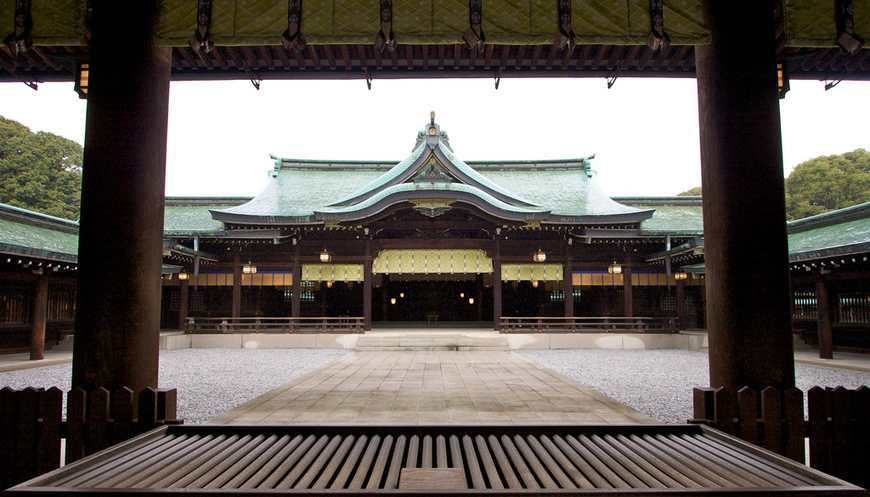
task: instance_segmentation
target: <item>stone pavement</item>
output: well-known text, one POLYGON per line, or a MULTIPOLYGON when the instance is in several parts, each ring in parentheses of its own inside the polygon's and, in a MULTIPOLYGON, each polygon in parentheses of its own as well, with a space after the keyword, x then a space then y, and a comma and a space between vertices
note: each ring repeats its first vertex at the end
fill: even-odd
POLYGON ((630 424, 659 422, 585 386, 511 352, 493 351, 380 351, 376 352, 353 352, 332 363, 288 383, 211 420, 209 424, 343 424, 388 425, 563 424, 630 424))

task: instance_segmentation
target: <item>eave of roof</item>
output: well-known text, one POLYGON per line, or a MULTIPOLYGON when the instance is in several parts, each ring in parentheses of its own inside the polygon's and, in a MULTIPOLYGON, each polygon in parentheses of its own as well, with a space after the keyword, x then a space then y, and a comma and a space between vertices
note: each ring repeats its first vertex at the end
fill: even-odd
POLYGON ((11 255, 30 257, 67 262, 75 262, 77 258, 79 224, 76 222, 42 214, 16 207, 0 204, 0 252, 11 255))

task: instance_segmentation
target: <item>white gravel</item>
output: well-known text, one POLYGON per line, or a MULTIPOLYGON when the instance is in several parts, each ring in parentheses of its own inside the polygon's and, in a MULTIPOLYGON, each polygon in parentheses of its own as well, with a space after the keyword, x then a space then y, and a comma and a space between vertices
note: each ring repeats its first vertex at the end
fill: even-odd
MULTIPOLYGON (((692 417, 692 387, 709 385, 709 370, 707 353, 682 350, 597 350, 535 350, 519 351, 520 354, 602 393, 641 412, 666 423, 684 423, 692 417)), ((862 385, 870 385, 870 374, 843 370, 838 370, 795 364, 796 386, 805 392, 814 386, 830 387, 841 386, 852 389, 862 385)))
MULTIPOLYGON (((160 352, 159 385, 178 389, 178 417, 188 424, 200 424, 289 381, 337 359, 350 351, 327 349, 188 349, 160 352)), ((49 388, 55 385, 66 393, 71 387, 71 365, 67 364, 0 374, 0 387, 23 388, 28 386, 49 388)))
MULTIPOLYGON (((185 349, 161 353, 159 385, 178 388, 178 416, 188 424, 199 424, 340 357, 349 351, 322 349, 185 349)), ((707 353, 678 350, 582 350, 519 351, 522 355, 663 422, 684 423, 692 416, 691 391, 693 387, 709 385, 707 353)), ((67 392, 70 387, 71 365, 60 365, 0 374, 0 387, 8 386, 15 389, 31 386, 48 388, 56 386, 67 392)), ((796 365, 797 387, 805 391, 813 386, 841 386, 852 388, 870 384, 870 374, 857 372, 796 365)))

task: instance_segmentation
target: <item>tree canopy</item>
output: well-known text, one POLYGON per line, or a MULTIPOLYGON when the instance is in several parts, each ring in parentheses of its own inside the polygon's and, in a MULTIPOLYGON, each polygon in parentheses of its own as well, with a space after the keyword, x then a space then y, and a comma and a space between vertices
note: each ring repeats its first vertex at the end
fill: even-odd
POLYGON ((82 162, 83 150, 80 144, 57 135, 40 131, 35 133, 21 123, 0 117, 0 202, 57 217, 75 220, 79 218, 80 206, 82 162))
POLYGON ((702 187, 698 186, 680 193, 679 192, 678 196, 701 196, 702 194, 702 187))
MULTIPOLYGON (((798 164, 785 180, 786 208, 788 220, 794 220, 852 206, 870 201, 870 153, 862 148, 839 155, 821 156, 798 164)), ((701 187, 696 187, 678 194, 680 196, 701 195, 701 187)))
POLYGON ((809 160, 797 165, 785 181, 786 197, 786 207, 789 221, 847 207, 870 201, 870 153, 862 148, 839 155, 822 156, 809 160))

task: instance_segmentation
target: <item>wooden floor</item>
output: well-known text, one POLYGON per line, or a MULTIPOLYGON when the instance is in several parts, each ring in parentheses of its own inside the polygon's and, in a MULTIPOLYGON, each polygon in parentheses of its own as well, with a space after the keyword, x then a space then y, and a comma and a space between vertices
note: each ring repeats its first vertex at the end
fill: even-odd
POLYGON ((500 351, 394 351, 363 352, 355 351, 334 362, 284 385, 211 420, 209 424, 359 424, 376 425, 573 424, 620 424, 653 423, 657 421, 555 372, 540 366, 512 352, 500 351))

